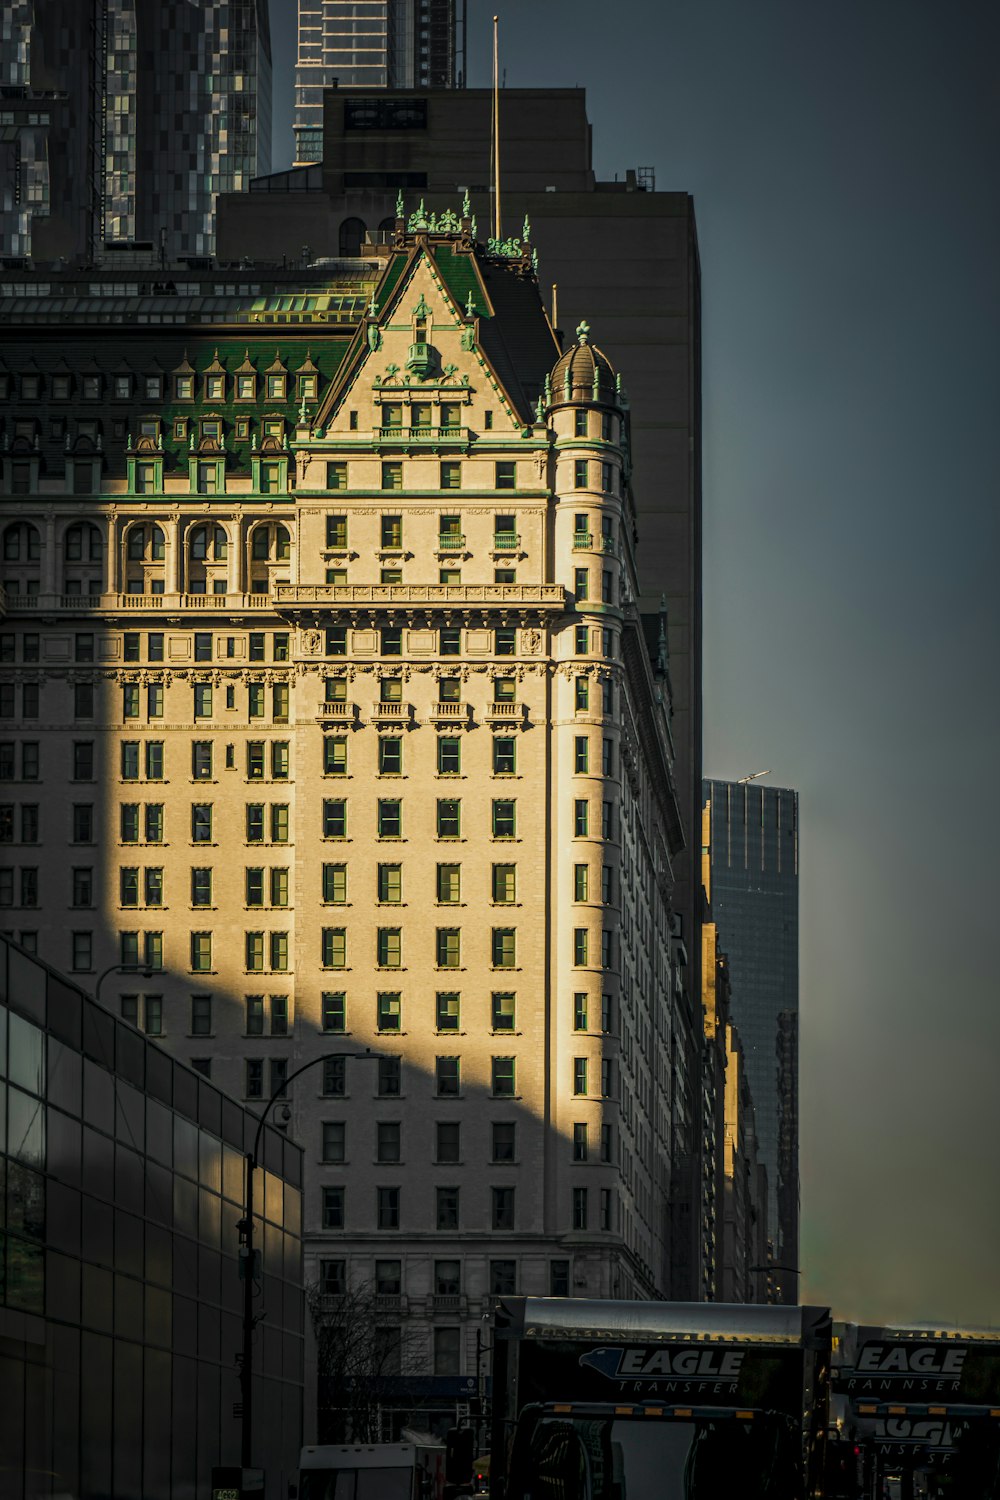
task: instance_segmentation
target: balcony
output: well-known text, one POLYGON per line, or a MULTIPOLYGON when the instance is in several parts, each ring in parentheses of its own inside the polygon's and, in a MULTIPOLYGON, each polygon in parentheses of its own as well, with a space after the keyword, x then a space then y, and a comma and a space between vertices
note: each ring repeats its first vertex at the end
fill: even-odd
POLYGON ((374 1309, 376 1316, 384 1316, 403 1317, 408 1315, 408 1297, 404 1294, 376 1293, 374 1297, 374 1309))
POLYGON ((354 702, 340 701, 323 701, 317 707, 317 718, 322 723, 351 725, 355 722, 357 715, 357 706, 354 702))
POLYGON ((494 702, 486 707, 484 715, 487 722, 516 723, 522 722, 526 717, 526 705, 516 702, 494 702))
POLYGON ((520 546, 520 535, 512 532, 496 532, 493 538, 493 550, 500 552, 510 552, 518 550, 520 546))
POLYGON ((591 549, 593 545, 593 535, 589 532, 575 532, 573 536, 573 546, 574 550, 582 550, 591 549))
POLYGON ((494 607, 504 606, 561 611, 566 608, 566 591, 561 584, 508 584, 361 584, 276 585, 273 597, 278 611, 285 611, 297 607, 341 609, 352 606, 388 608, 415 606, 428 607, 452 605, 494 607))
POLYGON ((427 1297, 426 1310, 426 1316, 431 1317, 437 1316, 464 1317, 468 1315, 468 1298, 463 1294, 431 1294, 427 1297))
POLYGON ((409 702, 395 701, 384 702, 378 701, 372 704, 371 713, 371 722, 397 724, 410 722, 413 715, 413 707, 409 702))
POLYGON ((471 705, 463 702, 448 701, 435 703, 430 710, 430 718, 432 722, 457 723, 468 723, 471 719, 471 705))
POLYGON ((75 614, 186 610, 237 613, 252 610, 274 610, 273 596, 268 593, 253 594, 231 593, 223 595, 183 593, 179 594, 125 593, 32 595, 7 593, 7 612, 49 613, 57 611, 75 614))
POLYGON ((454 533, 440 533, 438 539, 438 551, 450 551, 463 550, 466 545, 466 539, 464 534, 454 533))
POLYGON ((449 443, 467 446, 470 442, 470 428, 456 425, 443 426, 418 425, 414 426, 382 426, 374 429, 374 440, 380 446, 391 446, 406 447, 419 446, 425 443, 449 443))

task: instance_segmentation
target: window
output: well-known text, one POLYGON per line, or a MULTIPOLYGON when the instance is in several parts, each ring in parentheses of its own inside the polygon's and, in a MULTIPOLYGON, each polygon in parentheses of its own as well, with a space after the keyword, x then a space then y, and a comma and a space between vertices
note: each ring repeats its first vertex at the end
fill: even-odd
POLYGON ((461 1292, 461 1263, 457 1260, 435 1260, 434 1265, 434 1295, 440 1297, 457 1297, 461 1292))
POLYGON ((516 900, 516 866, 508 864, 495 864, 492 868, 492 899, 495 904, 513 904, 516 900))
POLYGON ((578 601, 584 601, 588 599, 589 576, 589 571, 586 567, 575 569, 574 581, 575 594, 578 601))
POLYGON ((588 962, 588 931, 584 928, 575 928, 573 935, 573 961, 576 966, 585 966, 588 962))
POLYGON ((278 843, 287 843, 289 838, 289 809, 287 804, 271 803, 270 808, 270 832, 271 842, 278 843))
POLYGON ((323 838, 328 839, 347 839, 347 801, 342 797, 324 797, 323 802, 323 838))
POLYGON ((609 1034, 614 1031, 614 1004, 612 995, 604 993, 601 1000, 601 1031, 609 1034))
POLYGON ((345 1294, 347 1288, 346 1275, 346 1260, 340 1259, 321 1259, 319 1263, 320 1271, 320 1290, 323 1295, 334 1296, 341 1296, 345 1294))
POLYGON ((212 868, 191 868, 191 905, 195 907, 210 907, 212 903, 212 868))
POLYGON ((322 1070, 322 1094, 327 1097, 346 1097, 346 1059, 342 1057, 325 1058, 322 1070))
POLYGON ((493 1057, 491 1061, 491 1090, 494 1097, 515 1097, 515 1059, 511 1057, 493 1057))
POLYGON ((436 1192, 436 1228, 440 1231, 457 1231, 459 1227, 459 1187, 437 1187, 436 1192))
POLYGON ((515 929, 499 928, 492 928, 492 962, 494 968, 514 968, 516 964, 516 933, 515 929))
POLYGON ((600 1230, 609 1231, 613 1229, 614 1201, 612 1190, 603 1187, 600 1191, 599 1209, 600 1215, 600 1230))
POLYGON ((325 1186, 321 1189, 322 1197, 321 1201, 322 1209, 322 1225, 324 1229, 341 1230, 345 1227, 345 1201, 346 1191, 343 1186, 325 1186))
POLYGON ((264 1066, 263 1061, 255 1059, 247 1059, 245 1067, 245 1097, 249 1099, 260 1099, 264 1097, 264 1066))
POLYGON ((460 1143, 461 1139, 459 1122, 438 1122, 436 1126, 435 1139, 435 1159, 437 1163, 454 1164, 460 1162, 460 1143))
POLYGON ((516 739, 512 737, 502 736, 494 739, 492 752, 493 770, 494 775, 514 775, 516 771, 516 739))
POLYGON ((194 719, 210 718, 212 714, 213 693, 212 684, 196 683, 193 690, 194 702, 194 719))
POLYGON ((380 702, 385 703, 400 703, 402 699, 402 678, 395 676, 390 677, 383 677, 380 682, 380 702))
POLYGON ((439 655, 461 655, 462 633, 459 627, 445 627, 439 631, 439 655))
POLYGON ((588 434, 588 411, 577 408, 574 413, 574 435, 578 437, 586 437, 588 434))
POLYGON ((601 1095, 604 1099, 613 1097, 613 1061, 610 1059, 603 1059, 601 1063, 601 1095))
POLYGON ((515 702, 516 682, 513 677, 496 677, 494 681, 494 703, 511 703, 515 702))
POLYGON ((378 928, 376 936, 376 958, 379 968, 401 968, 401 929, 395 928, 378 928))
POLYGON ((586 837, 588 833, 589 819, 589 802, 585 799, 574 799, 574 837, 586 837))
POLYGON ((559 1259, 550 1262, 549 1273, 549 1295, 555 1297, 568 1297, 570 1289, 570 1260, 559 1259))
MULTIPOLYGON (((377 1024, 377 1030, 381 1032, 399 1032, 401 1028, 401 998, 399 992, 380 992, 377 996, 376 1014, 377 1024)), ((394 935, 398 943, 398 932, 394 935)), ((398 961, 396 965, 388 964, 389 967, 398 966, 398 961)))
POLYGON ((450 928, 438 928, 436 932, 436 959, 438 968, 459 968, 461 964, 461 936, 460 929, 450 928))
POLYGON ((288 932, 277 931, 270 934, 270 967, 272 971, 285 972, 288 968, 288 932))
POLYGON ((245 967, 248 972, 261 972, 264 968, 264 934, 258 931, 245 933, 245 967))
POLYGON ((212 842, 212 804, 193 804, 191 810, 191 836, 192 842, 212 842))
POLYGON ((147 906, 163 906, 163 872, 161 867, 147 867, 144 872, 144 901, 147 906))
POLYGON ((341 969, 346 967, 346 929, 323 928, 321 932, 321 962, 324 968, 341 969))
POLYGON ((589 679, 585 677, 577 677, 575 681, 575 707, 576 711, 586 711, 589 707, 589 679))
MULTIPOLYGON (((398 461, 382 462, 381 469, 381 490, 398 491, 403 489, 403 464, 398 461)), ((383 532, 383 548, 397 548, 401 546, 401 541, 385 541, 383 532)))
MULTIPOLYGON (((264 717, 264 683, 250 683, 248 687, 248 718, 253 719, 259 719, 264 717)), ((196 710, 196 717, 199 717, 196 710)))
POLYGON ((437 799, 437 820, 436 825, 438 838, 460 838, 460 816, 461 802, 456 799, 437 799))
POLYGON ((440 463, 440 489, 445 490, 461 490, 461 463, 456 461, 446 461, 440 463))
POLYGON ((579 1057, 573 1059, 573 1094, 577 1096, 585 1096, 588 1091, 588 1059, 579 1057))
POLYGON ((190 1030, 192 1035, 199 1036, 210 1036, 212 1032, 212 997, 205 995, 196 995, 191 997, 191 1007, 190 1030))
POLYGON ((587 654, 589 647, 589 627, 585 625, 575 627, 575 650, 576 654, 587 654))
POLYGON ((324 992, 321 997, 321 1028, 326 1033, 343 1034, 346 1030, 346 997, 345 992, 324 992))
POLYGON ((74 972, 89 971, 92 967, 92 933, 88 931, 76 931, 71 934, 71 966, 74 972))
POLYGON ((264 903, 264 871, 262 867, 248 867, 245 871, 245 899, 247 907, 262 907, 264 903))
POLYGON ((578 863, 574 867, 574 900, 578 902, 586 902, 588 898, 588 881, 589 869, 587 865, 578 863))
POLYGON ((325 643, 327 656, 341 656, 347 654, 347 626, 335 626, 327 629, 325 643))
POLYGON ((574 743, 574 772, 582 774, 589 772, 589 742, 587 736, 576 736, 574 743))
POLYGON ((162 662, 164 658, 164 636, 160 631, 147 634, 147 658, 149 662, 162 662))
POLYGON ((459 775, 461 770, 461 740, 448 736, 437 739, 437 770, 439 775, 459 775))
POLYGON ((327 904, 344 904, 347 900, 347 866, 343 864, 335 864, 325 863, 322 867, 322 901, 327 904))
POLYGON ((602 802, 602 837, 606 840, 611 840, 615 837, 614 830, 615 821, 614 814, 614 804, 610 801, 606 800, 602 802))
POLYGON ((572 1226, 575 1231, 582 1231, 588 1229, 588 1189, 584 1187, 573 1187, 572 1192, 572 1226))
POLYGON ((192 743, 192 778, 196 780, 203 779, 212 779, 212 741, 197 741, 192 743))
POLYGON ((453 864, 438 864, 437 869, 437 899, 440 904, 457 904, 461 898, 461 866, 453 864))
POLYGON ((460 1023, 460 994, 455 992, 438 992, 436 996, 436 1023, 438 1031, 458 1031, 460 1023))
POLYGON ((380 632, 380 655, 385 656, 402 656, 402 628, 395 627, 383 627, 380 632))
POLYGON ((133 741, 129 741, 121 743, 121 780, 139 780, 140 768, 139 753, 140 749, 139 742, 133 741))
POLYGON ((72 871, 72 906, 83 908, 90 907, 93 903, 93 870, 89 867, 74 867, 72 871))
POLYGON ((574 461, 574 487, 578 489, 586 488, 588 484, 588 475, 589 465, 587 459, 578 459, 574 461))
POLYGON ((148 843, 161 843, 164 835, 163 804, 147 803, 145 807, 145 838, 148 843))
POLYGON ((402 758, 403 742, 401 737, 396 736, 380 735, 378 743, 378 761, 379 775, 398 775, 402 773, 403 763, 402 758))
POLYGON ((321 1124, 321 1156, 324 1163, 343 1163, 346 1158, 346 1124, 342 1121, 326 1121, 321 1124))
POLYGON ((249 843, 264 842, 264 804, 246 804, 246 841, 249 843))
POLYGON ((495 489, 500 490, 514 490, 516 486, 516 465, 514 460, 505 460, 495 462, 495 489))
POLYGON ((604 569, 602 572, 602 602, 610 604, 614 602, 613 597, 613 575, 610 569, 604 569))
POLYGON ((588 1160, 588 1126, 586 1122, 579 1122, 573 1124, 573 1160, 581 1162, 588 1160))
MULTIPOLYGON (((326 467, 326 490, 331 491, 339 491, 346 490, 348 486, 348 467, 346 462, 338 461, 328 461, 326 467)), ((346 547, 346 517, 327 517, 327 546, 334 547, 346 547), (331 540, 330 521, 343 521, 343 538, 338 540, 331 540)))
POLYGON ((457 568, 441 568, 439 571, 439 583, 443 585, 453 586, 457 586, 461 584, 461 570, 457 568))
POLYGON ((494 992, 492 996, 492 1027, 495 1032, 504 1031, 513 1031, 515 1027, 516 999, 515 994, 510 992, 494 992))
POLYGON ((492 806, 492 827, 493 837, 499 839, 508 839, 516 837, 516 801, 507 799, 493 799, 492 806))
POLYGON ((327 775, 347 775, 347 738, 328 736, 324 736, 323 747, 323 772, 327 775))
POLYGON ((516 655, 517 632, 515 627, 498 627, 494 633, 495 655, 511 656, 516 655))
POLYGON ((377 833, 379 838, 392 839, 397 839, 401 837, 401 801, 397 799, 378 799, 377 806, 377 833))
POLYGON ((451 702, 459 702, 461 698, 461 683, 458 677, 440 677, 438 687, 438 697, 440 703, 451 702))
POLYGON ((609 1123, 601 1124, 600 1141, 600 1158, 602 1162, 612 1162, 612 1127, 609 1123))
POLYGON ((458 1097, 460 1092, 460 1059, 454 1056, 448 1057, 438 1056, 436 1060, 436 1092, 439 1097, 458 1097))
MULTIPOLYGON (((162 718, 164 711, 164 689, 161 683, 147 685, 147 718, 152 719, 162 718)), ((211 715, 211 688, 209 688, 208 715, 211 715)))
POLYGON ((397 1122, 389 1122, 379 1121, 376 1128, 376 1160, 381 1163, 398 1163, 401 1159, 401 1125, 397 1122))
POLYGON ((272 741, 271 746, 271 774, 273 780, 284 780, 289 778, 290 758, 290 747, 288 741, 272 741))
POLYGON ((513 1187, 493 1187, 491 1191, 492 1215, 492 1229, 497 1230, 513 1230, 515 1226, 515 1191, 513 1187))
POLYGON ((398 1097, 401 1092, 401 1059, 397 1057, 380 1057, 377 1066, 377 1094, 381 1097, 398 1097))
MULTIPOLYGON (((120 811, 120 842, 125 843, 137 843, 139 839, 139 804, 122 804, 120 811)), ((90 841, 90 831, 84 841, 79 836, 79 828, 85 824, 89 830, 92 822, 92 808, 86 807, 86 818, 80 816, 84 810, 84 805, 77 804, 74 808, 74 825, 73 842, 90 841)))

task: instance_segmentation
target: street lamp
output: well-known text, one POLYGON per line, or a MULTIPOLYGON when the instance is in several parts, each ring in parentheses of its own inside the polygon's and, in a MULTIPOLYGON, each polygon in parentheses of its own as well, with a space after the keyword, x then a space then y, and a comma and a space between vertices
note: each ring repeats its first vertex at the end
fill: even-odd
POLYGON ((271 1096, 260 1116, 251 1151, 246 1153, 244 1215, 237 1227, 241 1236, 240 1259, 244 1278, 242 1355, 240 1370, 241 1402, 241 1467, 245 1470, 252 1466, 252 1400, 253 1336, 256 1322, 253 1309, 255 1264, 254 1259, 254 1174, 258 1165, 258 1153, 264 1125, 273 1106, 280 1097, 287 1097, 288 1086, 307 1069, 335 1058, 369 1058, 376 1055, 367 1047, 364 1052, 342 1052, 324 1053, 303 1064, 286 1077, 271 1096))
POLYGON ((120 973, 139 976, 145 978, 152 978, 157 971, 150 968, 125 965, 116 962, 108 966, 98 977, 94 986, 94 1000, 101 1004, 101 989, 104 982, 112 973, 120 973))

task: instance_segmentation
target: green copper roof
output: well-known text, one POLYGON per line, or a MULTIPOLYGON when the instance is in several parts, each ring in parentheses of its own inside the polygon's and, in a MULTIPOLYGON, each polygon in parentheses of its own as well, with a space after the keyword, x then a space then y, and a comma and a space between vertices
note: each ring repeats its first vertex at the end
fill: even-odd
POLYGON ((435 244, 433 248, 433 258, 444 281, 460 310, 466 310, 470 293, 473 297, 472 312, 481 316, 490 316, 490 311, 484 298, 473 255, 456 253, 450 246, 435 244))

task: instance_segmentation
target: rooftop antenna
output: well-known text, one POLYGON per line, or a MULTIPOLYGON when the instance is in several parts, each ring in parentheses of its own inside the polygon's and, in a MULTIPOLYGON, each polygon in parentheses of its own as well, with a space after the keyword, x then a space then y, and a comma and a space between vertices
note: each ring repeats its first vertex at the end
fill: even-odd
POLYGON ((494 237, 499 241, 501 232, 500 193, 500 151, 498 35, 499 16, 493 15, 493 145, 494 167, 494 237))
POLYGON ((761 770, 738 779, 736 784, 741 785, 747 784, 761 777, 772 774, 772 770, 761 770))

